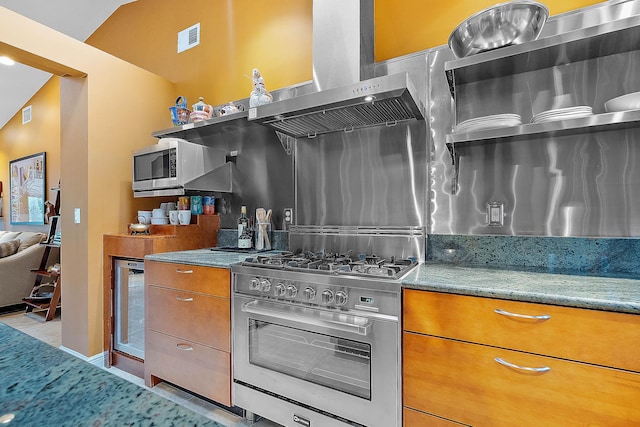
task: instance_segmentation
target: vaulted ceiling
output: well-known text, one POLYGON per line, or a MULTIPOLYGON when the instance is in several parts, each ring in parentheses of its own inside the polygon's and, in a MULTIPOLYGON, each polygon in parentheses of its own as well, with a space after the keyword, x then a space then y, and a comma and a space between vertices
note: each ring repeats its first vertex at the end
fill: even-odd
MULTIPOLYGON (((0 0, 0 6, 13 11, 83 42, 120 6, 136 0, 54 0, 0 0)), ((23 108, 28 101, 50 78, 51 74, 17 63, 12 66, 0 65, 0 121, 0 128, 4 127, 7 122, 18 112, 23 108)))

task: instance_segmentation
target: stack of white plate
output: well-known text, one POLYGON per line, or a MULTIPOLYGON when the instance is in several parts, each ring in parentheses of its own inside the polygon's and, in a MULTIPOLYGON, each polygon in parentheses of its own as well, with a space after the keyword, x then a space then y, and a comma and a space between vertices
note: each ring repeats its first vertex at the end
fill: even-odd
POLYGON ((575 106, 577 107, 572 107, 548 110, 535 115, 532 119, 532 123, 540 123, 558 120, 564 120, 585 117, 593 115, 592 107, 588 106, 575 106))
POLYGON ((456 133, 463 133, 488 129, 490 129, 517 126, 522 124, 521 116, 517 114, 496 114, 498 115, 493 115, 474 118, 466 120, 458 124, 455 129, 456 133))

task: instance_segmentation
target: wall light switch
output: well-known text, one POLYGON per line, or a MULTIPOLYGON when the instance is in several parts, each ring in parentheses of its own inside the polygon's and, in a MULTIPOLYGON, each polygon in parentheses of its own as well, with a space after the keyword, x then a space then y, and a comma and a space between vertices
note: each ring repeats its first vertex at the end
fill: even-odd
POLYGON ((492 202, 487 204, 487 222, 489 226, 504 226, 504 204, 501 202, 492 202))
POLYGON ((79 224, 80 222, 80 208, 74 208, 74 223, 79 224))

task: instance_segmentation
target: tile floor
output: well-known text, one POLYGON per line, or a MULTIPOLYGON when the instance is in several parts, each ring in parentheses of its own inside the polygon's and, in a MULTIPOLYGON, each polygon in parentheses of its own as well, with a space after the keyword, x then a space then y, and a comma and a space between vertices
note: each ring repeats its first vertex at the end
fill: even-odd
MULTIPOLYGON (((174 402, 186 407, 215 421, 227 427, 280 427, 279 425, 268 420, 261 419, 253 423, 206 400, 166 383, 162 383, 148 390, 150 390, 174 402)), ((20 311, 0 315, 0 321, 25 333, 49 344, 57 348, 61 346, 61 319, 59 313, 52 321, 44 322, 44 312, 25 313, 20 311)), ((144 380, 128 373, 112 367, 105 370, 147 389, 144 384, 144 380)))

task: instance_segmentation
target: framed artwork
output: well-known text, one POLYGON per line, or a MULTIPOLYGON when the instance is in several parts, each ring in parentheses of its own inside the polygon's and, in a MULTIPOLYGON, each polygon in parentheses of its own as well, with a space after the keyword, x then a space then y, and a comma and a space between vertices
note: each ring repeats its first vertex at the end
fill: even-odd
POLYGON ((10 174, 10 224, 44 225, 45 221, 45 206, 46 190, 45 181, 46 173, 45 169, 46 153, 43 152, 9 161, 10 174))

